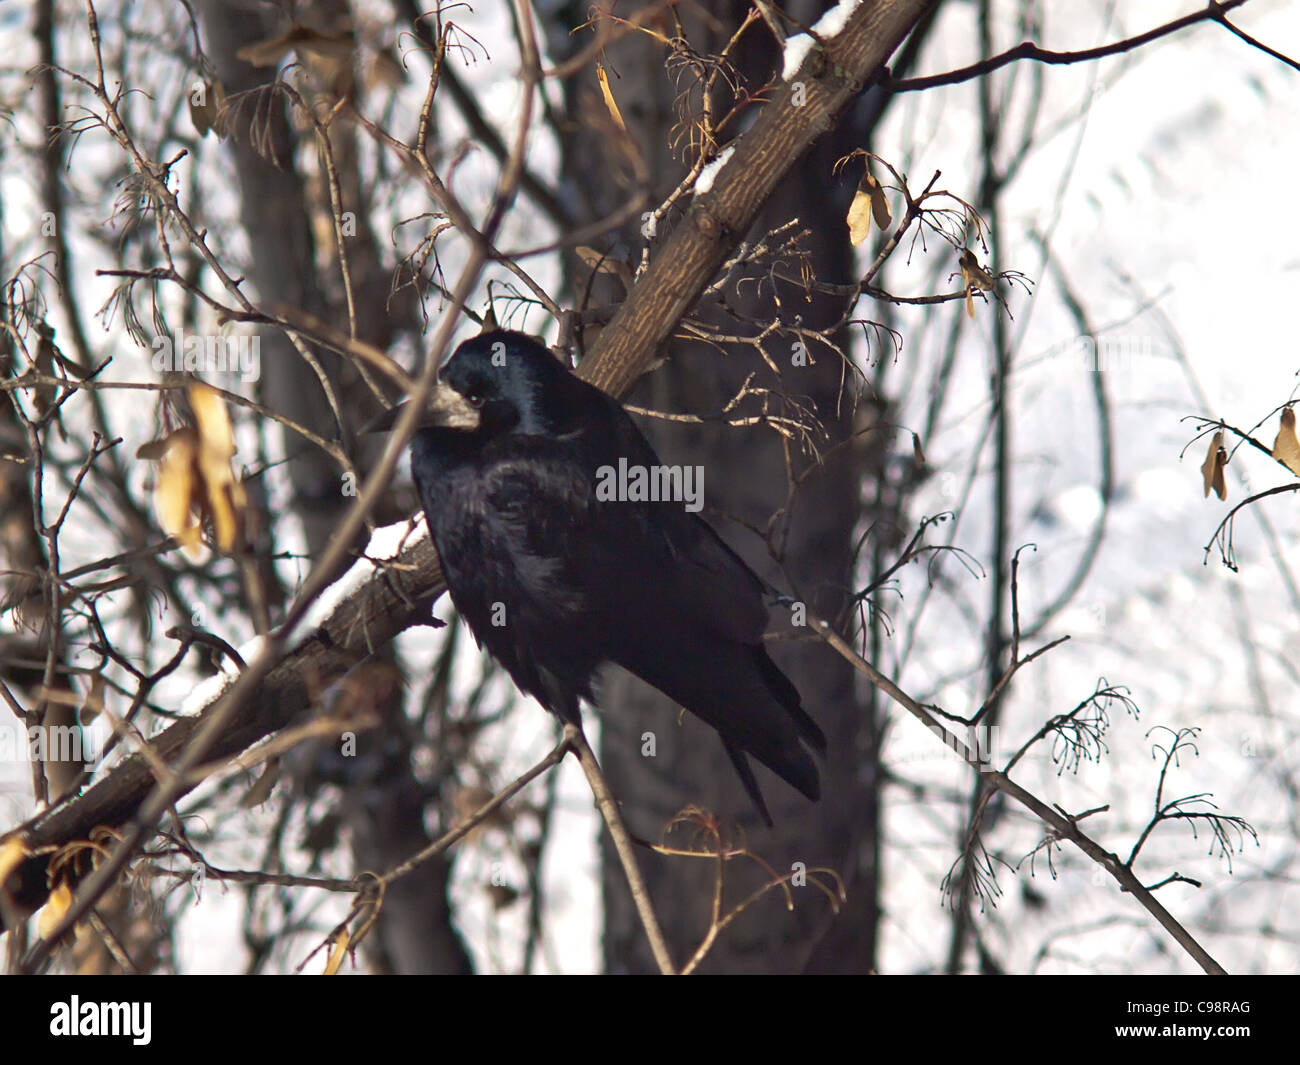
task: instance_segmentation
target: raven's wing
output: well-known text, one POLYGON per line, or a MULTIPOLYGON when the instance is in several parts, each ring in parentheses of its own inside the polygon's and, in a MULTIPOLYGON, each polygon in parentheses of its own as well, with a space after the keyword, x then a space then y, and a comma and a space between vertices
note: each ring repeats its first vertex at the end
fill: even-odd
MULTIPOLYGON (((588 583, 604 589, 605 645, 609 657, 653 685, 717 730, 748 792, 767 822, 771 820, 744 755, 749 752, 809 798, 819 797, 818 767, 802 744, 824 753, 825 735, 801 706, 798 692, 770 658, 760 642, 768 622, 763 582, 708 524, 677 502, 593 502, 594 543, 600 551, 588 583)), ((656 465, 658 457, 621 408, 594 447, 599 460, 608 450, 636 465, 656 465)))
MULTIPOLYGON (((646 583, 637 574, 636 585, 687 610, 695 624, 718 636, 748 642, 760 641, 769 621, 763 599, 765 584, 707 522, 685 509, 682 501, 600 503, 597 519, 607 541, 634 550, 629 562, 654 567, 655 579, 646 583)), ((615 464, 623 456, 630 465, 648 468, 661 465, 657 454, 625 411, 605 396, 608 414, 598 433, 588 434, 588 465, 615 464)))

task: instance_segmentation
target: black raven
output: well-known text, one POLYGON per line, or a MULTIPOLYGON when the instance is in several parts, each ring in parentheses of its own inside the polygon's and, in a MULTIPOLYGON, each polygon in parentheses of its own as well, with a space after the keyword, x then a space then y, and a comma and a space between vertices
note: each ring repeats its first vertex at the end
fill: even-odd
POLYGON ((611 498, 598 485, 620 469, 662 470, 650 445, 620 404, 571 373, 537 341, 522 333, 494 329, 462 343, 444 367, 411 444, 411 470, 454 605, 477 639, 507 670, 517 685, 564 721, 579 723, 579 697, 592 700, 592 675, 604 661, 621 664, 715 728, 753 803, 769 827, 772 820, 745 755, 753 756, 811 800, 820 798, 819 771, 804 744, 824 754, 827 740, 800 704, 798 692, 760 643, 767 621, 762 580, 706 524, 679 501, 611 498))

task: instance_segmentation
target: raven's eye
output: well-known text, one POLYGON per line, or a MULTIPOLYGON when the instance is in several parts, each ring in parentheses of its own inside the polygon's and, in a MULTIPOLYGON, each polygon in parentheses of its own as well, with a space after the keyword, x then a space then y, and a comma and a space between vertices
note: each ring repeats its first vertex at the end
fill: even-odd
POLYGON ((480 408, 484 405, 486 397, 476 388, 472 388, 464 396, 465 400, 474 408, 480 408))

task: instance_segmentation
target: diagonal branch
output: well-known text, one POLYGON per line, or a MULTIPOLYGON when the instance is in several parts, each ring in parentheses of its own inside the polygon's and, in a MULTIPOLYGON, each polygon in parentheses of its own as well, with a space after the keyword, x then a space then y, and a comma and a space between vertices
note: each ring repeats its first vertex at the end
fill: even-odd
POLYGON ((1201 22, 1218 22, 1244 41, 1289 65, 1296 67, 1295 61, 1270 48, 1236 28, 1227 18, 1228 12, 1245 4, 1247 0, 1211 0, 1204 8, 1160 25, 1138 35, 1092 48, 1073 51, 1056 51, 1043 48, 1030 41, 1024 41, 1008 50, 976 63, 940 74, 887 81, 887 87, 896 92, 908 92, 961 83, 981 77, 1012 63, 1027 60, 1053 65, 1070 65, 1097 60, 1130 52, 1201 22))
POLYGON ((1200 944, 1155 898, 1150 889, 1143 885, 1131 868, 1114 853, 1106 850, 1077 826, 1083 815, 1071 817, 1053 808, 1009 778, 1005 773, 989 769, 979 750, 966 748, 960 739, 947 732, 928 708, 915 700, 861 657, 825 622, 809 616, 809 622, 827 643, 878 689, 914 716, 934 734, 947 737, 944 742, 958 752, 978 773, 985 787, 1002 791, 1028 809, 1049 827, 1053 838, 1071 841, 1091 859, 1103 868, 1157 920, 1177 943, 1209 974, 1227 975, 1226 971, 1200 944))

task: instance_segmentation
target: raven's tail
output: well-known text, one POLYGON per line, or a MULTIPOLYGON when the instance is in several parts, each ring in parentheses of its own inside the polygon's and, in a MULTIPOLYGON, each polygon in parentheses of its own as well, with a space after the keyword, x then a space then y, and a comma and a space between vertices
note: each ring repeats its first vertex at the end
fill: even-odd
POLYGON ((812 753, 826 754, 826 736, 801 705, 797 689, 769 657, 762 645, 730 641, 699 642, 692 645, 688 663, 681 656, 657 655, 646 640, 617 660, 716 730, 745 789, 763 820, 770 826, 773 822, 746 756, 753 757, 813 802, 820 798, 820 774, 812 753))

